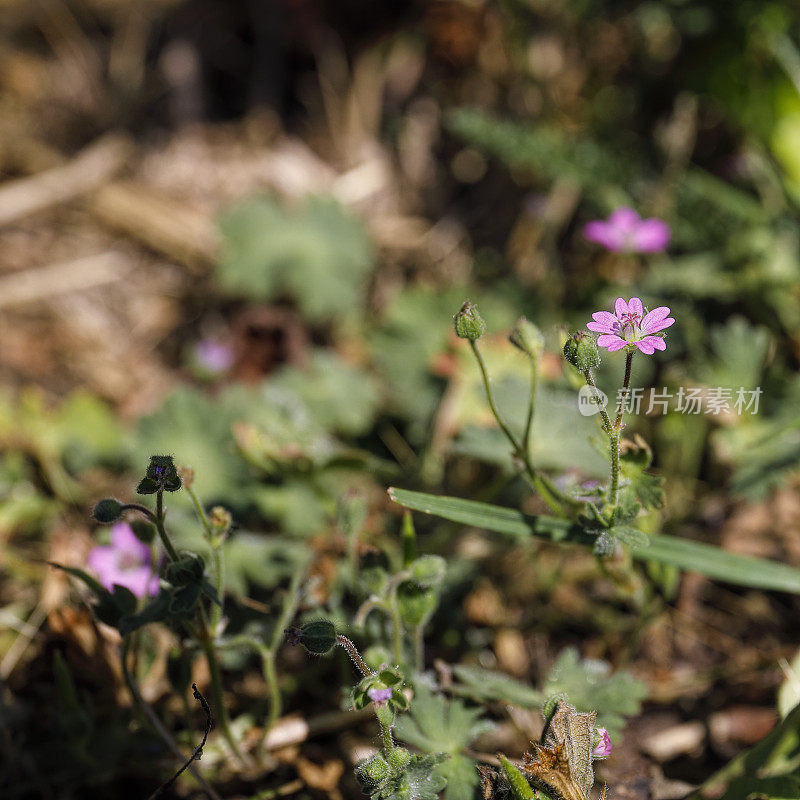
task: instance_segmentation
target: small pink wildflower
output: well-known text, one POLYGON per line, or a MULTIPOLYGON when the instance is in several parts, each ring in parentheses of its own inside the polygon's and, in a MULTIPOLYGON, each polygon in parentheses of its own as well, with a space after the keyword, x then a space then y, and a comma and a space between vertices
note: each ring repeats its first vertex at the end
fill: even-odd
POLYGON ((592 751, 592 757, 595 759, 605 759, 611 754, 612 746, 609 733, 605 728, 597 727, 594 732, 594 741, 597 742, 592 751))
POLYGON ((630 346, 635 346, 644 354, 653 354, 655 350, 665 350, 666 345, 662 335, 655 334, 674 324, 675 320, 669 316, 670 308, 662 306, 646 313, 641 300, 637 298, 631 298, 627 303, 621 297, 616 300, 615 314, 601 310, 592 314, 593 320, 586 325, 589 330, 601 334, 597 340, 598 346, 614 351, 630 346))
POLYGON ((611 252, 647 253, 664 251, 670 239, 670 228, 664 221, 656 218, 642 219, 636 211, 628 207, 624 207, 613 212, 607 220, 596 220, 588 223, 584 228, 584 235, 589 241, 599 244, 611 252))
POLYGON ((136 537, 130 525, 124 522, 118 522, 111 527, 111 544, 96 546, 88 553, 87 564, 96 573, 101 584, 111 592, 115 584, 125 587, 138 597, 155 595, 159 589, 159 578, 153 571, 150 548, 136 537))
POLYGON ((370 688, 367 693, 371 700, 377 705, 384 705, 392 696, 392 689, 387 687, 387 688, 370 688))
POLYGON ((210 373, 215 374, 226 372, 235 363, 233 348, 227 343, 212 338, 208 338, 197 342, 194 348, 194 357, 198 365, 210 373))

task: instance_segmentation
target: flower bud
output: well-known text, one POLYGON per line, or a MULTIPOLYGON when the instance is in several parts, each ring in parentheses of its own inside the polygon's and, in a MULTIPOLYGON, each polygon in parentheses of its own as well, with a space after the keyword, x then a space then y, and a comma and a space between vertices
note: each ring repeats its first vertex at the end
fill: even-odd
POLYGON ((288 628, 284 631, 287 640, 292 644, 300 644, 310 653, 316 655, 326 655, 337 643, 337 635, 333 623, 324 619, 309 622, 299 628, 294 627, 288 628))
POLYGON ((150 457, 150 463, 147 468, 146 474, 137 487, 137 494, 154 494, 161 491, 167 491, 171 492, 178 491, 182 485, 181 479, 178 475, 172 456, 164 455, 155 455, 150 457))
POLYGON ((413 758, 410 752, 404 748, 400 747, 395 747, 389 754, 388 759, 388 763, 393 772, 397 773, 403 771, 413 758))
POLYGON ((409 567, 409 571, 411 576, 411 580, 423 587, 437 586, 443 579, 446 572, 446 564, 445 559, 439 556, 431 555, 424 555, 412 562, 409 567))
POLYGON ((229 533, 232 525, 232 515, 228 510, 221 506, 214 506, 211 510, 208 517, 211 527, 216 539, 220 541, 229 533))
POLYGON ((583 331, 578 331, 566 340, 563 351, 565 359, 574 367, 582 372, 595 368, 601 363, 596 341, 592 336, 583 331))
POLYGON ((188 466, 183 466, 178 470, 178 474, 183 483, 187 488, 191 488, 194 482, 195 474, 194 470, 188 466))
POLYGON ((512 344, 525 353, 532 359, 537 362, 544 350, 544 338, 541 332, 537 326, 522 316, 519 319, 509 335, 509 340, 512 344))
POLYGON ((476 306, 467 301, 465 301, 460 310, 454 317, 454 327, 456 335, 460 338, 475 341, 486 332, 486 326, 485 322, 478 312, 476 306))
POLYGON ((97 503, 93 511, 93 516, 96 521, 102 524, 109 524, 114 522, 120 518, 122 511, 122 504, 114 498, 105 498, 97 503))
POLYGON ((389 777, 391 773, 391 768, 381 753, 377 753, 370 758, 360 761, 355 768, 356 779, 365 787, 371 790, 375 788, 389 777))

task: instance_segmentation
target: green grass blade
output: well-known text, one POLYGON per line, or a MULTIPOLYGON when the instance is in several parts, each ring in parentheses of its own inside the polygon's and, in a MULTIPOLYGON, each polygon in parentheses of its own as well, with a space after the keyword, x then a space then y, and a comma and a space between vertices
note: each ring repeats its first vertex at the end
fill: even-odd
MULTIPOLYGON (((742 586, 800 594, 800 569, 782 563, 731 553, 715 546, 671 536, 655 535, 649 537, 650 546, 630 551, 632 558, 672 565, 684 570, 702 573, 714 579, 742 586)), ((595 537, 570 521, 552 517, 527 515, 517 510, 459 498, 439 496, 395 488, 389 488, 389 497, 403 507, 440 517, 447 520, 504 534, 520 542, 532 536, 554 541, 586 545, 592 545, 595 537)))

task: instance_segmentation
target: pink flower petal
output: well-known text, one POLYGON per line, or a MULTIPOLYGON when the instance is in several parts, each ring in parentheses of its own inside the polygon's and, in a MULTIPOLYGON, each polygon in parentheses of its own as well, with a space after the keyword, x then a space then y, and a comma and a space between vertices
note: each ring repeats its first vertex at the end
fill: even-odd
POLYGON ((656 321, 652 321, 646 325, 642 324, 641 328, 645 333, 650 334, 658 332, 673 325, 675 321, 674 318, 668 317, 656 321))
POLYGON ((595 322, 613 328, 618 324, 618 320, 615 315, 605 311, 599 311, 592 314, 592 317, 595 322))
POLYGON ((106 588, 110 589, 113 584, 110 582, 110 578, 115 576, 118 572, 119 551, 111 546, 100 545, 93 548, 89 553, 87 559, 87 565, 97 576, 101 584, 106 588))
POLYGON ((631 244, 634 249, 642 253, 659 252, 665 250, 668 244, 670 237, 670 228, 664 221, 654 218, 642 220, 637 226, 632 238, 631 244))
POLYGON ((642 323, 642 328, 644 328, 651 323, 659 321, 665 318, 669 315, 670 311, 669 307, 662 306, 654 309, 644 316, 642 323))
POLYGON ((597 342, 598 346, 608 348, 611 352, 621 349, 626 346, 627 342, 617 335, 604 334, 604 335, 599 336, 597 342))
POLYGON ((635 297, 630 299, 628 303, 628 312, 631 314, 636 314, 641 318, 644 312, 642 301, 637 297, 635 297))
POLYGON ((622 235, 627 236, 635 232, 641 222, 639 214, 633 209, 629 207, 623 207, 614 211, 608 218, 608 223, 622 235))
POLYGON ((646 336, 641 342, 646 343, 654 348, 654 349, 662 351, 666 349, 666 344, 663 338, 656 336, 646 336))
POLYGON ((625 315, 629 313, 629 309, 628 305, 622 297, 618 297, 615 303, 615 312, 617 317, 620 318, 625 315))
POLYGON ((588 322, 586 326, 589 330, 598 333, 608 334, 612 334, 616 333, 616 326, 613 326, 595 322, 588 322))
POLYGON ((619 237, 613 229, 604 221, 600 220, 596 220, 585 224, 583 231, 584 237, 589 241, 593 242, 602 246, 609 250, 615 251, 619 249, 620 241, 619 237))
POLYGON ((117 522, 111 528, 111 538, 112 546, 118 551, 126 553, 136 557, 141 563, 149 563, 151 556, 150 548, 136 537, 130 525, 124 522, 117 522))
POLYGON ((149 594, 152 584, 153 574, 149 567, 141 567, 120 572, 114 579, 114 583, 129 589, 132 593, 138 597, 143 597, 149 594))
POLYGON ((654 353, 654 346, 650 343, 645 340, 635 342, 637 348, 644 354, 650 355, 654 353))

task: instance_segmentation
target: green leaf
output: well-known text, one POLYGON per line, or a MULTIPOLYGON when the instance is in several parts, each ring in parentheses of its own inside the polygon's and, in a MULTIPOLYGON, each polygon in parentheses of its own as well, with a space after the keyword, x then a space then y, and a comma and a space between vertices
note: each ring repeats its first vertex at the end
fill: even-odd
POLYGON ((506 778, 511 788, 511 793, 515 800, 540 800, 527 780, 518 769, 504 756, 500 756, 501 764, 506 778))
POLYGON ((523 683, 500 672, 464 665, 454 665, 453 670, 460 683, 452 690, 478 701, 483 702, 495 702, 500 701, 526 708, 539 708, 546 696, 541 692, 523 683))
POLYGON ((111 594, 93 577, 80 568, 66 566, 53 562, 46 562, 51 566, 61 570, 81 580, 92 592, 99 600, 107 596, 110 598, 111 594))
MULTIPOLYGON (((666 535, 653 535, 649 537, 650 546, 630 552, 634 558, 668 564, 706 575, 711 578, 737 585, 763 589, 800 593, 800 570, 778 562, 731 553, 711 545, 666 535)), ((593 546, 596 537, 569 521, 545 516, 531 516, 515 510, 478 502, 391 488, 388 495, 401 506, 456 522, 505 534, 518 541, 534 536, 551 540, 593 546)))
POLYGON ((374 263, 373 246, 362 223, 337 201, 328 197, 308 197, 295 208, 285 207, 272 198, 245 199, 229 210, 221 219, 223 246, 217 274, 223 288, 253 300, 271 300, 286 294, 295 299, 304 315, 311 321, 320 322, 359 315, 363 312, 366 288, 374 263))
POLYGON ((797 755, 800 744, 800 705, 798 705, 756 745, 737 756, 703 784, 688 800, 706 800, 713 797, 719 800, 749 800, 763 795, 771 800, 796 800, 800 795, 800 778, 797 755))
POLYGON ((608 531, 611 535, 631 549, 646 547, 650 544, 650 537, 640 530, 629 525, 615 525, 608 531))
POLYGON ((146 605, 141 611, 136 614, 126 615, 120 619, 117 627, 122 635, 124 636, 145 625, 151 622, 157 622, 164 621, 169 616, 169 607, 172 596, 172 592, 163 588, 157 596, 146 605))
POLYGON ((396 730, 398 738, 429 754, 444 753, 451 756, 436 767, 437 774, 447 781, 446 798, 453 800, 464 797, 470 797, 474 788, 478 783, 478 775, 470 759, 462 755, 463 751, 474 739, 494 728, 493 724, 480 719, 481 712, 480 708, 469 708, 459 700, 449 700, 442 695, 435 694, 423 684, 417 684, 411 708, 407 715, 398 719, 396 730))
POLYGON ((597 711, 599 723, 608 730, 613 740, 620 736, 624 726, 625 718, 638 714, 648 693, 646 685, 624 670, 612 673, 609 663, 595 659, 580 659, 577 649, 567 648, 559 655, 544 684, 543 693, 547 697, 563 693, 579 711, 597 711))

